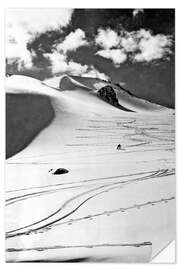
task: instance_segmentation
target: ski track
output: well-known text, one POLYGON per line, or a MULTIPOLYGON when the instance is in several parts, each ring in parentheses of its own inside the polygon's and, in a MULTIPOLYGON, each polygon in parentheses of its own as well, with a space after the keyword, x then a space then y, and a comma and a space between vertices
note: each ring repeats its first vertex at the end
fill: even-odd
MULTIPOLYGON (((87 191, 80 193, 64 203, 58 210, 54 212, 50 215, 36 222, 20 228, 7 232, 6 236, 7 238, 16 237, 23 234, 27 235, 33 232, 37 233, 38 231, 46 228, 53 225, 61 220, 65 219, 71 215, 76 211, 89 200, 105 192, 107 192, 113 189, 121 188, 128 184, 138 183, 146 180, 151 181, 149 180, 160 179, 160 177, 166 176, 174 174, 174 170, 165 169, 151 172, 142 172, 142 174, 148 174, 146 177, 140 177, 141 173, 137 173, 138 177, 132 180, 116 181, 122 177, 129 177, 124 175, 115 176, 104 178, 99 178, 95 180, 92 179, 88 180, 75 181, 64 184, 49 185, 44 187, 35 187, 25 189, 15 190, 10 190, 6 192, 8 193, 13 192, 26 191, 23 195, 11 197, 6 200, 6 207, 19 202, 36 197, 49 195, 67 189, 78 189, 82 187, 85 187, 93 182, 93 186, 99 186, 87 191), (102 189, 102 191, 88 197, 83 200, 73 209, 63 216, 56 218, 56 214, 57 216, 66 207, 72 202, 84 196, 92 193, 97 191, 102 189), (99 185, 101 180, 110 180, 111 178, 115 179, 113 183, 103 185, 99 185), (28 193, 26 192, 32 189, 42 189, 39 191, 28 193), (53 188, 60 185, 67 186, 68 187, 53 188), (53 221, 49 222, 47 221, 54 216, 55 218, 53 221), (40 224, 46 220, 46 224, 40 226, 40 224), (37 228, 30 228, 37 224, 37 228), (52 187, 48 190, 47 187, 52 187), (45 188, 46 190, 41 190, 45 188)), ((107 132, 114 127, 114 132, 111 134, 118 138, 120 130, 126 131, 122 136, 127 142, 127 139, 132 142, 136 142, 136 144, 125 146, 126 150, 123 154, 128 153, 132 153, 136 151, 129 151, 126 149, 133 147, 138 148, 137 152, 140 152, 139 148, 140 146, 149 145, 153 146, 153 144, 156 140, 161 141, 160 133, 156 130, 158 136, 153 136, 146 133, 154 129, 152 126, 149 128, 142 125, 142 124, 137 124, 135 119, 125 121, 116 121, 114 126, 104 126, 88 125, 89 130, 87 131, 92 131, 94 135, 97 132, 106 133, 105 138, 107 139, 107 132), (133 134, 129 134, 129 130, 131 130, 133 134), (139 125, 143 126, 140 129, 139 125), (135 138, 138 136, 142 138, 135 138)), ((143 148, 142 152, 147 151, 153 151, 162 150, 161 148, 146 150, 143 148)), ((104 121, 94 120, 88 120, 88 122, 102 123, 104 121)), ((93 146, 102 145, 108 145, 108 141, 106 140, 104 144, 96 144, 92 143, 93 146)), ((163 150, 168 150, 164 146, 168 146, 167 142, 166 144, 159 144, 159 146, 163 146, 163 150)), ((101 156, 107 155, 118 154, 120 153, 102 153, 101 156)), ((45 157, 42 155, 38 156, 24 157, 26 158, 33 158, 45 157)), ((84 137, 84 138, 80 136, 79 139, 90 139, 94 136, 84 137)), ((85 144, 78 144, 81 146, 88 145, 92 145, 89 143, 85 144)), ((76 129, 82 132, 87 130, 87 129, 80 129, 76 129)), ((65 155, 70 154, 69 151, 66 153, 62 153, 65 155)), ((75 144, 71 145, 70 144, 66 146, 75 146, 75 144)), ((53 156, 58 155, 60 154, 58 152, 57 154, 53 154, 53 156)), ((163 134, 168 132, 162 131, 162 135, 163 134)), ((111 121, 107 122, 112 125, 111 121)), ((113 140, 109 143, 112 145, 113 140)), ((24 163, 18 162, 19 165, 24 163)), ((33 162, 32 165, 36 164, 36 162, 33 162)), ((149 205, 149 203, 145 203, 145 205, 149 205)), ((82 150, 83 154, 86 151, 82 150)), ((130 208, 126 208, 125 211, 126 211, 130 208)), ((98 213, 93 216, 99 215, 98 213)), ((139 206, 143 207, 143 204, 139 206)), ((81 156, 83 159, 84 155, 81 156)), ((159 202, 163 201, 161 199, 159 202)), ((156 125, 155 123, 152 125, 156 125)), ((165 141, 163 138, 163 142, 165 141)), ((14 164, 13 162, 10 164, 14 164)), ((165 200, 168 201, 169 199, 165 200)), ((45 155, 47 157, 49 156, 45 155)))
MULTIPOLYGON (((160 171, 154 172, 144 177, 140 177, 133 180, 121 181, 117 181, 113 183, 109 184, 106 184, 99 187, 94 188, 79 194, 66 201, 58 210, 54 212, 50 215, 32 224, 7 232, 7 238, 12 237, 13 237, 24 234, 28 234, 51 225, 71 215, 76 211, 89 200, 99 195, 117 188, 122 188, 121 184, 122 185, 125 185, 144 181, 150 179, 172 175, 174 174, 174 170, 171 171, 167 170, 164 170, 160 171), (56 215, 60 214, 61 211, 65 208, 71 203, 84 196, 85 195, 89 195, 94 192, 99 191, 97 190, 103 190, 88 197, 84 199, 82 199, 82 200, 77 206, 62 216, 61 216, 57 218, 56 215), (43 225, 39 225, 39 227, 31 229, 32 226, 36 225, 48 220, 53 217, 55 217, 55 219, 43 225), (20 232, 23 230, 28 228, 31 228, 27 231, 20 232), (18 231, 21 231, 18 233, 14 233, 18 231)), ((53 190, 32 194, 33 193, 24 195, 15 198, 11 198, 7 201, 12 201, 11 203, 7 204, 7 205, 19 202, 20 201, 25 200, 25 195, 27 200, 28 199, 35 196, 41 196, 46 194, 53 193, 59 191, 59 189, 56 190, 53 190)), ((73 187, 68 187, 71 188, 76 188, 77 186, 73 187)))

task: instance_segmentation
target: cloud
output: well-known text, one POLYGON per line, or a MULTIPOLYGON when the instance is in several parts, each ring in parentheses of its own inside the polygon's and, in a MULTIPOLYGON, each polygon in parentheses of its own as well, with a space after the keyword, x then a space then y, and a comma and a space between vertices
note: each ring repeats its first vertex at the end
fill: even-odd
MULTIPOLYGON (((119 34, 114 31, 109 29, 104 30, 99 28, 98 34, 95 38, 95 43, 101 46, 103 49, 96 52, 96 54, 108 59, 111 59, 116 66, 117 66, 125 62, 128 58, 136 62, 149 62, 156 59, 160 59, 165 57, 171 53, 171 48, 172 42, 171 37, 166 35, 160 34, 154 35, 148 30, 143 29, 136 31, 129 32, 123 31, 119 34)), ((143 12, 142 10, 138 12, 143 12)))
POLYGON ((95 67, 91 65, 89 69, 86 73, 82 74, 83 77, 87 77, 98 78, 102 80, 107 80, 110 78, 104 73, 102 73, 98 71, 98 70, 94 68, 95 67))
MULTIPOLYGON (((54 73, 61 71, 80 74, 94 74, 94 76, 100 76, 97 70, 93 69, 89 69, 89 66, 80 64, 73 61, 67 61, 67 53, 70 51, 76 51, 79 47, 84 46, 95 45, 99 48, 96 54, 104 58, 109 59, 113 62, 116 67, 128 60, 134 62, 149 62, 153 60, 167 57, 171 52, 172 40, 170 36, 160 34, 154 35, 148 30, 143 29, 131 32, 123 31, 119 33, 109 28, 104 29, 99 28, 94 40, 91 43, 87 41, 85 33, 82 29, 78 28, 66 36, 63 42, 59 43, 54 49, 53 53, 48 55, 52 63, 52 69, 54 73), (78 71, 74 71, 76 67, 78 71)), ((18 59, 19 70, 24 67, 29 68, 33 66, 32 57, 34 57, 33 52, 30 53, 26 46, 30 39, 34 37, 37 32, 44 32, 51 29, 59 29, 61 32, 61 27, 65 26, 70 22, 73 10, 69 9, 8 9, 6 16, 6 57, 10 59, 18 59)), ((139 9, 133 12, 137 14, 144 11, 139 9)))
POLYGON ((19 59, 19 68, 24 65, 26 68, 32 67, 32 54, 27 50, 26 45, 29 40, 38 32, 43 32, 49 29, 62 27, 67 25, 70 21, 73 10, 71 9, 12 9, 8 9, 6 13, 6 57, 9 58, 19 59))
POLYGON ((110 78, 105 74, 100 72, 96 69, 95 69, 93 65, 87 66, 89 65, 82 65, 79 63, 75 62, 71 60, 69 61, 67 60, 67 56, 64 54, 60 54, 59 52, 55 51, 53 53, 49 54, 45 54, 46 57, 49 57, 50 61, 51 59, 52 67, 52 72, 53 74, 62 73, 60 74, 66 73, 70 75, 73 75, 87 77, 91 77, 98 78, 103 80, 107 80, 110 78))
POLYGON ((104 49, 109 49, 113 47, 117 47, 120 41, 120 38, 116 32, 108 28, 109 29, 102 30, 104 29, 98 29, 98 33, 96 37, 95 38, 95 44, 99 45, 100 46, 104 49))
POLYGON ((127 57, 126 53, 123 50, 119 49, 111 49, 106 50, 101 50, 97 52, 96 53, 96 54, 108 59, 111 59, 116 66, 117 64, 117 66, 122 63, 126 61, 127 57))
POLYGON ((40 8, 30 8, 26 9, 20 8, 22 9, 8 9, 6 13, 6 20, 7 24, 15 24, 20 26, 24 28, 28 31, 37 32, 41 32, 45 31, 49 29, 63 27, 61 26, 66 26, 70 21, 73 10, 74 9, 68 9, 60 8, 62 9, 48 8, 49 9, 45 8, 44 9, 40 8))
POLYGON ((133 52, 137 50, 138 50, 138 44, 136 36, 136 32, 125 32, 124 31, 123 36, 121 39, 121 46, 124 50, 125 51, 128 53, 129 52, 133 52))
POLYGON ((19 59, 19 69, 20 69, 22 64, 23 64, 27 67, 31 67, 32 65, 32 58, 30 52, 27 50, 26 45, 31 35, 25 31, 24 30, 23 28, 15 24, 9 25, 6 32, 6 48, 5 53, 7 58, 14 59, 19 59))
POLYGON ((71 32, 70 34, 66 36, 65 40, 60 44, 57 46, 57 50, 59 51, 63 51, 65 54, 68 51, 74 51, 78 48, 82 46, 88 45, 88 43, 85 38, 85 33, 84 31, 80 29, 76 29, 75 32, 71 32))
POLYGON ((88 65, 82 65, 79 63, 67 59, 67 52, 70 51, 74 51, 79 47, 88 45, 88 43, 86 39, 85 32, 79 28, 67 35, 62 43, 58 44, 54 47, 53 53, 44 54, 44 56, 49 58, 51 62, 52 66, 52 72, 53 74, 62 73, 67 73, 70 75, 81 75, 87 73, 89 68, 88 65))
POLYGON ((134 56, 134 60, 138 62, 147 61, 147 62, 151 61, 155 59, 160 59, 164 57, 167 53, 170 54, 171 52, 170 48, 172 44, 172 41, 170 37, 162 34, 153 35, 148 31, 142 29, 137 33, 137 37, 141 40, 139 40, 138 47, 140 51, 140 53, 138 53, 134 56))
POLYGON ((53 74, 62 73, 67 73, 71 75, 80 75, 86 72, 88 68, 88 66, 86 65, 82 65, 71 60, 69 61, 67 61, 67 56, 56 51, 52 52, 54 53, 49 54, 45 54, 43 55, 47 57, 51 60, 52 68, 52 72, 53 74))
POLYGON ((87 71, 88 67, 87 65, 82 65, 79 63, 77 63, 73 61, 69 61, 67 64, 66 69, 63 71, 65 72, 69 73, 67 74, 75 75, 79 76, 83 74, 87 71))
POLYGON ((88 66, 86 65, 82 65, 79 63, 72 61, 73 60, 68 61, 67 58, 67 52, 70 51, 74 51, 78 48, 82 46, 88 45, 88 43, 85 38, 85 32, 78 28, 73 32, 66 36, 63 42, 55 46, 54 49, 53 53, 45 54, 43 55, 51 60, 53 74, 60 73, 67 73, 71 75, 81 75, 88 71, 88 66))
POLYGON ((126 61, 127 57, 124 51, 125 50, 119 49, 121 42, 121 36, 113 30, 112 30, 109 28, 106 29, 98 29, 98 33, 96 37, 95 38, 95 44, 100 46, 103 50, 100 50, 95 53, 98 55, 99 55, 104 58, 112 60, 115 65, 118 65, 126 61))

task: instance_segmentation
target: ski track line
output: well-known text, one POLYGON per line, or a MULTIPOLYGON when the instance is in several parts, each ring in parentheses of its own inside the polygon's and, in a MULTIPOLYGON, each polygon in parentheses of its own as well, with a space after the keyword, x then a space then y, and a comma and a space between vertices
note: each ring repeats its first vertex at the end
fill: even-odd
MULTIPOLYGON (((41 220, 17 229, 7 232, 7 238, 25 234, 28 232, 23 230, 39 224, 40 227, 34 228, 29 230, 30 232, 38 230, 55 223, 69 216, 76 211, 85 203, 89 200, 99 195, 109 191, 110 188, 110 190, 114 189, 119 188, 119 185, 123 185, 122 181, 110 184, 101 186, 97 188, 92 189, 79 194, 66 201, 58 210, 54 212, 50 215, 42 219, 41 220), (77 199, 81 198, 83 196, 93 192, 97 192, 99 190, 104 189, 105 187, 105 190, 103 190, 88 197, 84 200, 72 210, 69 213, 65 214, 59 218, 49 222, 44 225, 40 225, 40 224, 54 216, 58 214, 71 203, 77 199), (22 231, 22 232, 16 233, 14 233, 18 231, 22 231)), ((146 177, 138 178, 133 182, 140 182, 150 178, 155 178, 158 176, 160 177, 165 176, 170 174, 174 174, 174 172, 168 172, 168 170, 163 170, 165 171, 157 172, 146 177)), ((129 184, 127 180, 124 184, 129 184)))

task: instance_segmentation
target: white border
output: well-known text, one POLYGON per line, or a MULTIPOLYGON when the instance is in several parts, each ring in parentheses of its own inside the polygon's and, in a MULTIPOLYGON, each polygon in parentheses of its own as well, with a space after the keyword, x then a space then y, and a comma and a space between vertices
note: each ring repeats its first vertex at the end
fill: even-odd
MULTIPOLYGON (((152 269, 177 268, 179 263, 178 253, 176 249, 176 260, 177 264, 113 264, 109 263, 103 264, 100 263, 78 264, 40 263, 20 263, 16 264, 12 263, 5 263, 4 251, 5 247, 4 240, 4 206, 4 164, 5 148, 4 144, 5 138, 5 110, 4 87, 4 72, 5 68, 4 53, 4 14, 6 8, 77 8, 176 8, 176 133, 176 141, 177 151, 179 154, 179 147, 178 138, 180 138, 179 125, 179 108, 178 110, 179 102, 179 79, 180 75, 178 74, 179 70, 178 58, 180 60, 178 49, 180 45, 178 31, 179 33, 178 25, 180 25, 180 11, 178 1, 152 0, 148 1, 136 0, 127 0, 123 1, 115 0, 107 1, 103 0, 101 1, 93 0, 89 1, 79 0, 74 1, 72 0, 53 0, 49 1, 35 0, 28 1, 22 0, 1 0, 0 7, 0 31, 1 35, 0 44, 0 112, 1 119, 0 124, 1 137, 0 144, 0 162, 1 166, 0 173, 0 255, 0 263, 1 269, 8 269, 13 268, 13 270, 26 268, 26 270, 36 268, 45 270, 52 266, 53 268, 74 269, 91 269, 91 267, 104 270, 109 269, 117 269, 122 268, 123 270, 130 269, 136 270, 143 269, 147 267, 154 267, 152 269)), ((179 172, 177 163, 177 188, 179 188, 178 180, 179 172)), ((177 209, 179 204, 178 195, 177 197, 177 209)), ((178 214, 177 229, 179 222, 179 216, 178 214)), ((177 239, 179 244, 179 233, 177 239)), ((179 161, 178 154, 177 156, 177 162, 179 161)), ((171 254, 172 256, 172 249, 171 254)))

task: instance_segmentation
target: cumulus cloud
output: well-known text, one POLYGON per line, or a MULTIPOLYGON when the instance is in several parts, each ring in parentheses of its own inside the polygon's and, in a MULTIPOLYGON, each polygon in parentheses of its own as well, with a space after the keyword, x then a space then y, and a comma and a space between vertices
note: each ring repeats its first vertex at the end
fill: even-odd
POLYGON ((106 80, 110 78, 105 74, 100 72, 91 65, 92 66, 85 65, 75 62, 72 60, 69 61, 67 56, 67 52, 70 51, 74 51, 78 48, 82 46, 86 46, 90 44, 86 40, 85 32, 82 30, 78 28, 73 32, 66 36, 63 42, 54 46, 53 51, 52 53, 45 53, 44 56, 49 58, 51 62, 51 66, 52 72, 53 74, 62 73, 66 73, 70 75, 84 76, 89 77, 94 77, 106 80))
MULTIPOLYGON (((96 52, 96 54, 108 59, 111 59, 116 66, 120 65, 120 64, 125 62, 130 55, 130 59, 137 62, 142 62, 144 61, 149 62, 155 59, 160 59, 171 53, 171 48, 172 42, 171 37, 161 34, 153 35, 150 31, 143 29, 136 31, 131 32, 123 31, 119 34, 112 30, 108 29, 105 30, 99 29, 98 34, 95 38, 95 44, 100 45, 103 49, 96 52)), ((143 12, 141 9, 137 12, 143 12)))
POLYGON ((74 51, 78 48, 82 46, 88 45, 88 43, 85 38, 85 33, 84 31, 80 29, 76 29, 75 32, 71 32, 70 34, 66 36, 65 40, 60 44, 57 46, 57 50, 59 51, 63 51, 65 54, 68 51, 74 51))
POLYGON ((124 32, 122 37, 121 40, 121 44, 120 44, 121 46, 124 50, 125 51, 128 53, 129 52, 133 52, 137 50, 138 50, 138 44, 136 34, 136 32, 124 32))
POLYGON ((143 29, 140 30, 131 32, 124 32, 123 35, 124 35, 121 40, 121 45, 124 50, 128 53, 133 53, 133 60, 138 62, 142 62, 144 61, 149 62, 156 59, 160 59, 164 57, 167 53, 169 54, 171 53, 171 49, 172 41, 170 36, 168 36, 161 34, 153 35, 150 31, 143 29))
POLYGON ((53 53, 45 54, 43 55, 51 60, 53 74, 62 73, 67 73, 71 75, 81 75, 88 71, 88 66, 86 65, 82 65, 79 63, 72 61, 73 60, 68 61, 67 58, 67 52, 70 51, 74 51, 78 48, 82 46, 88 45, 88 42, 86 41, 85 32, 82 30, 78 28, 73 32, 66 36, 63 42, 55 46, 54 49, 53 53))
POLYGON ((33 37, 35 33, 57 28, 67 25, 70 21, 73 10, 71 9, 42 9, 26 9, 8 9, 6 13, 6 57, 10 59, 18 59, 20 69, 22 65, 28 68, 32 66, 32 54, 27 50, 26 45, 29 40, 33 37))
POLYGON ((6 57, 10 59, 19 59, 18 64, 20 69, 22 64, 26 66, 27 67, 31 67, 32 65, 32 58, 30 52, 27 50, 26 45, 31 35, 25 31, 24 30, 23 28, 15 24, 9 25, 6 32, 6 47, 5 54, 6 52, 6 57))
POLYGON ((127 57, 124 51, 125 50, 119 49, 121 42, 121 36, 113 30, 112 30, 109 28, 106 29, 98 29, 98 33, 96 37, 95 38, 95 44, 100 46, 103 49, 98 51, 97 50, 96 54, 107 59, 108 59, 112 60, 115 65, 118 65, 126 61, 127 57))
POLYGON ((52 72, 53 74, 62 73, 66 73, 70 75, 81 75, 86 73, 90 70, 88 65, 82 65, 79 63, 75 62, 72 60, 69 61, 67 58, 67 52, 70 51, 74 51, 79 47, 88 45, 84 31, 78 28, 73 32, 72 32, 65 37, 64 41, 59 44, 57 44, 54 48, 52 53, 48 53, 44 54, 44 56, 49 58, 51 62, 52 68, 52 72))
POLYGON ((91 65, 88 71, 81 75, 84 77, 88 77, 97 78, 104 80, 108 80, 110 78, 104 73, 102 73, 98 71, 98 70, 94 68, 95 67, 91 65))
POLYGON ((106 50, 101 50, 97 52, 96 53, 96 54, 108 59, 111 59, 116 66, 117 64, 117 66, 122 63, 126 61, 127 57, 126 53, 123 50, 119 49, 111 49, 106 50))
POLYGON ((83 74, 87 71, 88 67, 87 65, 82 65, 79 63, 77 63, 71 60, 72 61, 67 62, 66 65, 65 67, 64 65, 64 72, 69 73, 67 74, 75 75, 79 76, 83 74))
POLYGON ((66 26, 70 21, 73 10, 74 9, 52 9, 43 8, 45 9, 39 8, 31 8, 25 9, 22 8, 18 9, 8 9, 6 13, 6 20, 8 24, 15 24, 21 26, 27 30, 27 31, 36 32, 42 32, 53 28, 58 28, 64 26, 66 26))
POLYGON ((171 53, 170 46, 171 48, 172 43, 171 38, 162 34, 158 34, 153 36, 150 32, 142 29, 139 32, 138 30, 137 36, 139 39, 138 47, 140 51, 140 53, 138 53, 134 56, 134 60, 138 62, 147 61, 147 62, 151 61, 155 59, 160 59, 164 57, 167 53, 171 53))
MULTIPOLYGON (((109 59, 113 62, 116 67, 128 60, 139 62, 149 62, 156 59, 160 59, 168 56, 171 52, 172 41, 170 36, 160 34, 154 35, 150 31, 143 29, 131 32, 123 31, 119 33, 109 28, 105 29, 100 28, 92 44, 99 48, 96 54, 104 58, 109 59)), ((9 59, 18 59, 18 63, 19 69, 24 66, 28 68, 33 66, 32 60, 33 54, 28 51, 26 47, 29 40, 38 32, 43 32, 47 30, 58 28, 60 30, 62 26, 66 26, 70 21, 73 9, 42 9, 16 9, 8 9, 6 16, 6 57, 9 59)), ((85 33, 82 29, 79 28, 65 37, 64 41, 54 47, 53 53, 48 55, 48 56, 52 63, 52 69, 53 73, 62 72, 67 72, 78 75, 82 74, 90 74, 93 76, 105 76, 94 68, 90 68, 86 65, 82 65, 73 61, 67 61, 67 53, 70 51, 75 51, 82 46, 89 46, 85 33)), ((139 13, 143 12, 143 10, 139 9, 133 11, 135 16, 139 13)))
POLYGON ((70 75, 73 75, 87 77, 91 77, 98 78, 103 80, 107 80, 110 78, 105 74, 100 72, 96 69, 95 69, 93 65, 87 66, 89 65, 82 65, 79 63, 75 62, 71 60, 69 61, 67 60, 67 56, 64 54, 60 54, 59 52, 55 51, 53 53, 49 54, 45 54, 45 56, 49 58, 51 60, 52 66, 52 70, 53 74, 62 73, 60 74, 66 73, 70 75))
POLYGON ((73 75, 80 75, 86 72, 88 68, 88 66, 86 65, 82 65, 71 60, 72 61, 68 61, 67 58, 67 56, 56 51, 52 52, 54 53, 49 54, 45 54, 45 56, 49 58, 51 60, 52 68, 52 72, 53 74, 62 73, 67 73, 73 75))
POLYGON ((98 33, 96 37, 95 38, 95 44, 99 45, 100 46, 104 49, 109 49, 113 47, 117 47, 120 42, 120 38, 116 32, 108 28, 109 29, 98 29, 98 33))

